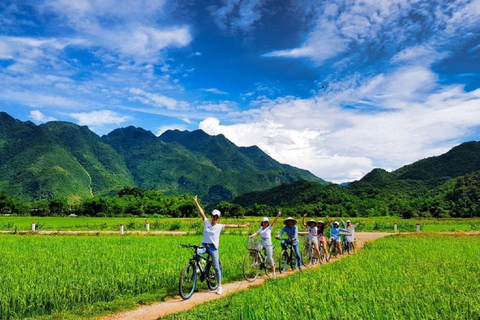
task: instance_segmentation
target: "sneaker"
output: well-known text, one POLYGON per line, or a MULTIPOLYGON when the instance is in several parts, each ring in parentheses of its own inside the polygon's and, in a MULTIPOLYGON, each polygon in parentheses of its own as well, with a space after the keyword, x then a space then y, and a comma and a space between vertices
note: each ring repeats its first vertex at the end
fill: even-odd
POLYGON ((327 257, 326 262, 330 262, 330 258, 328 258, 327 257))
POLYGON ((278 278, 277 277, 276 273, 273 273, 272 278, 274 279, 278 278))
POLYGON ((224 294, 223 293, 223 290, 221 286, 219 286, 217 290, 217 294, 220 295, 224 294))
POLYGON ((303 266, 300 266, 299 269, 299 271, 303 271, 303 266))

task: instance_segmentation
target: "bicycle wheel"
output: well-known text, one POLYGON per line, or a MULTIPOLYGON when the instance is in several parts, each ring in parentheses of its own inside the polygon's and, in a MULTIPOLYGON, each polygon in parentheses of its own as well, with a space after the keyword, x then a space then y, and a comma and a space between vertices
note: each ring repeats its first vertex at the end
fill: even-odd
POLYGON ((351 242, 347 242, 346 249, 346 251, 349 255, 353 253, 353 243, 351 242))
POLYGON ((335 241, 332 241, 332 242, 330 246, 330 258, 332 257, 336 257, 338 254, 337 246, 335 241))
POLYGON ((292 249, 290 249, 289 258, 289 264, 291 268, 291 270, 295 270, 297 268, 298 264, 295 252, 292 247, 292 249))
POLYGON ((259 253, 254 251, 248 253, 248 254, 245 258, 243 264, 243 273, 245 280, 246 280, 250 282, 256 281, 255 280, 259 274, 261 261, 260 260, 259 253))
MULTIPOLYGON (((215 269, 212 264, 211 261, 209 261, 206 266, 205 270, 207 285, 210 290, 214 290, 218 288, 218 280, 217 275, 215 269)), ((222 266, 220 261, 219 263, 220 265, 220 269, 222 269, 222 266)))
POLYGON ((185 300, 190 298, 195 290, 197 278, 196 266, 192 263, 188 263, 183 269, 180 276, 179 281, 179 293, 181 297, 185 300))
POLYGON ((302 251, 303 260, 303 264, 306 266, 308 266, 312 264, 311 247, 312 246, 305 246, 302 251))
POLYGON ((323 245, 321 245, 319 246, 321 261, 319 262, 324 263, 326 259, 326 253, 325 249, 323 245))
POLYGON ((289 258, 287 250, 282 250, 281 255, 279 261, 279 269, 280 273, 284 273, 287 267, 287 263, 289 258))

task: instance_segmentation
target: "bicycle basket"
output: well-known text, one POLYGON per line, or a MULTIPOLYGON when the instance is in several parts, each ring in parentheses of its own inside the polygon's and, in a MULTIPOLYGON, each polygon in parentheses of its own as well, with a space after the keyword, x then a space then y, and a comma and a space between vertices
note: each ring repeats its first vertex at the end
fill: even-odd
POLYGON ((247 249, 249 250, 253 250, 258 251, 262 250, 263 247, 262 242, 260 239, 250 238, 247 242, 247 249))
POLYGON ((206 252, 206 248, 200 247, 201 248, 197 248, 196 251, 198 255, 204 254, 206 252))

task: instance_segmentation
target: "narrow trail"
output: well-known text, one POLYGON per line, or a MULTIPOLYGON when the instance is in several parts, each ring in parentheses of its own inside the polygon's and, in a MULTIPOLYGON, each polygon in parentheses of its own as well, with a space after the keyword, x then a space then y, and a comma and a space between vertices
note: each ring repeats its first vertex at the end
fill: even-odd
MULTIPOLYGON (((261 285, 265 282, 265 278, 261 277, 254 282, 250 283, 244 280, 231 283, 223 284, 223 295, 219 296, 213 291, 207 291, 195 292, 189 300, 183 300, 178 296, 170 299, 164 302, 155 303, 150 305, 142 306, 137 309, 103 317, 97 320, 154 320, 167 315, 191 309, 197 305, 202 304, 206 302, 223 298, 229 294, 248 289, 252 287, 261 285)), ((358 249, 362 248, 366 242, 373 241, 386 236, 394 234, 392 233, 362 232, 356 232, 355 236, 358 249)), ((283 274, 277 273, 278 278, 288 276, 298 271, 288 271, 283 274)), ((320 267, 321 265, 317 264, 310 268, 320 267)), ((330 263, 340 259, 333 258, 330 263)))

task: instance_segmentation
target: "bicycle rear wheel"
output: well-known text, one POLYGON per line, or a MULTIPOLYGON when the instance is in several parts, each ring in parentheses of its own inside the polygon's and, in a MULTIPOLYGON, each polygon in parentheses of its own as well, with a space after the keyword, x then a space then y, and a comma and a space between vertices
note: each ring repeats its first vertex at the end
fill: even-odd
POLYGON ((194 292, 196 286, 197 276, 196 268, 195 264, 191 263, 188 263, 183 269, 180 276, 179 281, 179 293, 181 297, 185 300, 190 298, 194 292))
POLYGON ((324 247, 322 246, 324 245, 320 245, 319 247, 321 260, 320 263, 324 263, 326 259, 326 252, 324 247))
POLYGON ((251 250, 245 258, 243 264, 243 273, 244 277, 247 281, 252 282, 258 277, 260 270, 260 266, 261 262, 260 260, 259 253, 251 250))
POLYGON ((280 273, 284 273, 287 267, 287 263, 289 258, 288 255, 288 251, 286 250, 282 250, 279 261, 279 269, 280 273))
POLYGON ((295 270, 297 268, 298 264, 298 263, 295 251, 294 252, 293 247, 290 251, 289 256, 289 264, 291 268, 291 270, 295 270))
MULTIPOLYGON (((211 261, 209 261, 205 269, 206 279, 207 285, 210 290, 214 290, 218 288, 219 282, 218 284, 218 279, 216 271, 211 261)), ((221 261, 220 263, 219 261, 220 267, 221 270, 222 268, 221 261)))

